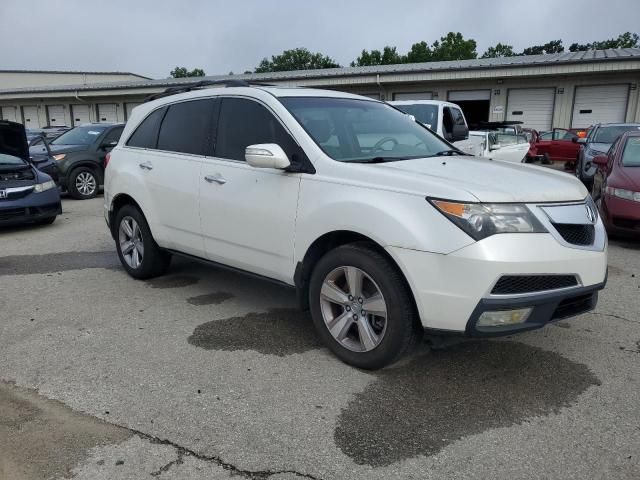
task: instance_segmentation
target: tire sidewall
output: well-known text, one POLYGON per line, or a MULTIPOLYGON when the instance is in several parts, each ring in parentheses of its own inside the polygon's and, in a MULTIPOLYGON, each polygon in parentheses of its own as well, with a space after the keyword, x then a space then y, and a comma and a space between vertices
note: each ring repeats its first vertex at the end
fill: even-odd
POLYGON ((407 337, 412 335, 414 329, 412 312, 413 306, 403 281, 398 281, 398 275, 389 275, 391 269, 395 269, 388 260, 379 255, 369 256, 366 250, 361 249, 341 247, 331 251, 322 258, 315 267, 310 280, 309 296, 310 308, 315 327, 324 342, 334 354, 347 363, 365 369, 377 369, 389 364, 404 351, 407 337), (369 352, 354 352, 342 346, 330 333, 324 321, 320 305, 320 292, 322 284, 327 275, 336 268, 341 266, 351 266, 359 268, 372 278, 379 288, 385 300, 387 309, 387 328, 384 337, 379 345, 369 352))
POLYGON ((122 265, 130 276, 139 279, 149 278, 153 267, 152 263, 151 253, 157 246, 154 241, 150 230, 145 218, 138 208, 131 205, 126 205, 117 212, 115 219, 115 237, 117 253, 122 265), (137 268, 133 268, 128 265, 125 260, 121 250, 119 238, 119 230, 123 217, 130 217, 134 219, 140 228, 142 235, 142 240, 144 247, 144 253, 141 265, 137 268))

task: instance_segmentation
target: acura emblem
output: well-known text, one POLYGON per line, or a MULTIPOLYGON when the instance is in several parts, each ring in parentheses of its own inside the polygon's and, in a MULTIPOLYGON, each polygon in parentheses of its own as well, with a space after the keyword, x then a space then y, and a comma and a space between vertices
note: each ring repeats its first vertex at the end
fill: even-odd
POLYGON ((591 205, 585 205, 586 213, 588 219, 592 224, 595 223, 596 217, 595 213, 591 205))

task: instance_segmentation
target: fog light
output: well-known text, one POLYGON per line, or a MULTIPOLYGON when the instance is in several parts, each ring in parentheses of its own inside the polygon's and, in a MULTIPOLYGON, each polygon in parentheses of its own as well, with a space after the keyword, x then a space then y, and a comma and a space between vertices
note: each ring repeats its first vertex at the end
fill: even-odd
POLYGON ((494 311, 488 311, 481 314, 476 325, 479 327, 491 327, 517 324, 524 323, 528 318, 532 312, 532 308, 523 308, 525 309, 494 311))

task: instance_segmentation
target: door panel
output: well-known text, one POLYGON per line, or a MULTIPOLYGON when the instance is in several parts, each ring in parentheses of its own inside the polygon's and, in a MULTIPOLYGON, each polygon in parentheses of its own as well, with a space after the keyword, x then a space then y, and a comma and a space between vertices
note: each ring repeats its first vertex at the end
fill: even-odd
POLYGON ((548 149, 549 158, 554 161, 575 161, 579 150, 579 144, 573 143, 572 138, 577 136, 566 129, 557 128, 553 130, 553 138, 548 149))

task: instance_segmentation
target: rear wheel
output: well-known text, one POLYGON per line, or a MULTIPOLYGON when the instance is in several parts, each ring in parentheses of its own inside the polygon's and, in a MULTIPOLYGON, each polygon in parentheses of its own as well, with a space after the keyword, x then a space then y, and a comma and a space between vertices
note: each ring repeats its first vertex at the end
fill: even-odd
POLYGON ((137 279, 148 279, 164 274, 170 265, 171 255, 164 251, 157 245, 152 236, 147 222, 140 210, 132 205, 126 205, 117 212, 115 224, 116 228, 116 248, 121 262, 128 274, 137 279))
POLYGON ((315 327, 327 346, 343 361, 357 367, 367 369, 378 369, 395 362, 408 350, 421 332, 412 298, 405 281, 395 265, 383 255, 361 244, 344 245, 329 252, 318 262, 311 276, 309 295, 311 311, 315 327))
POLYGON ((72 197, 79 200, 90 199, 97 196, 99 185, 98 177, 95 172, 95 171, 88 167, 81 167, 72 171, 68 182, 68 190, 72 197))

